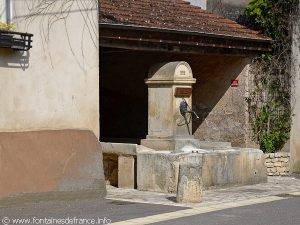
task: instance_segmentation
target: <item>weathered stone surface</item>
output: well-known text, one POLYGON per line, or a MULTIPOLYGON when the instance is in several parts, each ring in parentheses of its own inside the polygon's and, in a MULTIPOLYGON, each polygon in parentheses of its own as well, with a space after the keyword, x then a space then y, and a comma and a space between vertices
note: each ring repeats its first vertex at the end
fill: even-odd
POLYGON ((286 172, 286 168, 284 167, 279 167, 278 169, 277 167, 277 172, 282 173, 286 172))
POLYGON ((192 138, 194 137, 192 136, 189 137, 177 139, 168 139, 166 138, 162 139, 158 138, 154 139, 145 139, 141 140, 141 143, 142 145, 152 149, 166 151, 174 151, 178 152, 182 151, 184 147, 189 146, 192 148, 200 148, 200 141, 196 139, 192 138))
POLYGON ((281 167, 282 165, 282 163, 280 162, 275 162, 274 165, 276 167, 281 167))
POLYGON ((272 161, 274 163, 279 161, 279 159, 277 158, 273 158, 272 161))
POLYGON ((100 142, 102 149, 103 153, 109 154, 122 155, 136 155, 137 148, 137 144, 120 143, 116 143, 100 142))
POLYGON ((114 154, 103 154, 103 161, 104 171, 106 183, 111 185, 113 186, 117 186, 118 184, 118 156, 114 154))
POLYGON ((284 158, 289 157, 289 153, 283 152, 277 152, 276 154, 275 152, 275 157, 278 158, 284 158))
POLYGON ((269 176, 276 176, 280 175, 281 176, 285 176, 289 175, 290 167, 290 153, 286 152, 276 152, 278 153, 273 153, 265 154, 267 171, 269 176), (274 158, 270 158, 274 156, 274 158))
POLYGON ((282 172, 278 175, 283 176, 287 176, 289 174, 285 172, 282 172))
POLYGON ((199 148, 204 149, 208 149, 223 148, 230 148, 232 147, 231 142, 221 142, 205 141, 200 141, 199 146, 199 148))
POLYGON ((286 157, 282 157, 278 160, 283 163, 285 162, 288 162, 289 158, 286 157))
POLYGON ((212 150, 208 153, 203 153, 199 154, 195 153, 178 153, 151 151, 151 150, 138 153, 137 158, 137 186, 139 190, 173 193, 177 192, 177 187, 179 168, 179 164, 186 162, 202 165, 202 179, 204 187, 216 186, 233 185, 253 184, 267 181, 267 178, 264 155, 261 150, 252 149, 232 149, 228 150, 212 150))
POLYGON ((110 143, 100 142, 104 153, 104 167, 105 177, 108 183, 114 186, 117 186, 123 188, 128 188, 133 189, 135 184, 135 173, 134 168, 135 170, 134 158, 137 154, 138 144, 116 143, 110 143))
POLYGON ((160 192, 169 193, 176 193, 178 181, 179 163, 182 159, 183 155, 178 153, 176 154, 172 154, 165 152, 161 152, 145 151, 137 154, 137 188, 140 190, 160 192), (151 176, 148 175, 151 174, 151 176))
MULTIPOLYGON (((197 81, 193 77, 192 69, 187 62, 169 62, 167 63, 162 63, 154 65, 149 71, 148 79, 145 81, 148 86, 148 132, 147 139, 141 141, 142 145, 157 150, 165 150, 178 151, 182 148, 184 144, 181 144, 181 139, 183 138, 192 140, 186 140, 193 144, 191 133, 192 131, 192 123, 190 123, 185 126, 179 126, 178 124, 182 123, 184 119, 180 111, 180 106, 183 96, 176 96, 176 89, 183 88, 192 90, 192 85, 197 81)), ((192 94, 183 97, 188 105, 192 106, 192 94)))
POLYGON ((289 167, 289 163, 285 162, 282 162, 281 166, 286 168, 289 167))
POLYGON ((201 175, 202 177, 202 169, 201 165, 197 164, 184 163, 179 165, 179 178, 177 190, 177 194, 176 198, 177 202, 192 203, 198 203, 202 201, 202 196, 203 190, 202 192, 203 187, 202 180, 201 175))
POLYGON ((125 188, 134 189, 134 183, 135 185, 134 178, 134 163, 135 161, 133 156, 119 156, 118 159, 118 187, 121 188, 125 188))
POLYGON ((268 173, 273 173, 277 172, 277 168, 269 168, 267 169, 268 173))

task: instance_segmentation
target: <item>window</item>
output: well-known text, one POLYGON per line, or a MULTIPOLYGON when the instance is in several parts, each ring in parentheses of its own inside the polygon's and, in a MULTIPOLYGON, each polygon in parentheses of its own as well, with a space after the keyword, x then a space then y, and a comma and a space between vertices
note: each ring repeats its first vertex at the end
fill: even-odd
POLYGON ((10 0, 0 0, 0 17, 1 21, 8 23, 12 22, 11 21, 12 15, 12 9, 11 5, 12 1, 10 0))

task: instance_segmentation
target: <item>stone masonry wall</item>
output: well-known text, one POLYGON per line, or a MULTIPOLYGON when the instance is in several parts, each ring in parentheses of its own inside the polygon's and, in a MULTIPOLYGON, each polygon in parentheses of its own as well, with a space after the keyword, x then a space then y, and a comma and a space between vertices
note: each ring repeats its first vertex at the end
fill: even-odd
POLYGON ((280 152, 278 153, 273 153, 265 154, 266 164, 268 176, 285 176, 289 175, 290 169, 290 164, 289 166, 290 158, 290 153, 286 152, 280 152))

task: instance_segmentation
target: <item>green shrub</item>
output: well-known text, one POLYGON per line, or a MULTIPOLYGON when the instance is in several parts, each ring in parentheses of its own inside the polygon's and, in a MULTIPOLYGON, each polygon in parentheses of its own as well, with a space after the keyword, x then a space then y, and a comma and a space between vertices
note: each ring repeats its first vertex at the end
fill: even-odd
POLYGON ((249 106, 250 123, 252 125, 254 137, 260 145, 261 149, 265 152, 274 152, 280 150, 289 138, 291 123, 291 76, 290 72, 291 58, 291 44, 292 18, 293 12, 299 2, 298 0, 251 0, 246 9, 244 17, 246 18, 247 24, 254 28, 259 30, 267 36, 273 39, 272 45, 273 49, 271 53, 265 53, 255 59, 251 68, 251 72, 253 76, 253 87, 248 98, 246 99, 249 106))

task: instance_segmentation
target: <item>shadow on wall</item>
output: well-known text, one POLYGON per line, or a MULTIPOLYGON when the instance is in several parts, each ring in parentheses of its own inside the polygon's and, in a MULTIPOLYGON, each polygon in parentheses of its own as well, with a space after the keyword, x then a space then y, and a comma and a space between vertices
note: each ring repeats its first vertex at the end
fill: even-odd
POLYGON ((29 63, 30 53, 29 51, 17 51, 10 49, 0 49, 0 67, 9 68, 13 68, 25 70, 29 67, 29 63))
POLYGON ((249 64, 249 60, 241 57, 219 57, 207 56, 205 60, 200 63, 195 61, 191 61, 190 64, 193 69, 194 76, 197 80, 197 82, 193 87, 193 108, 198 114, 200 119, 193 122, 193 132, 197 138, 209 141, 227 141, 232 142, 233 146, 241 147, 245 147, 245 142, 247 138, 246 113, 246 106, 245 96, 247 89, 247 75, 245 70, 247 65, 249 64), (231 87, 231 80, 239 80, 239 87, 231 87))

